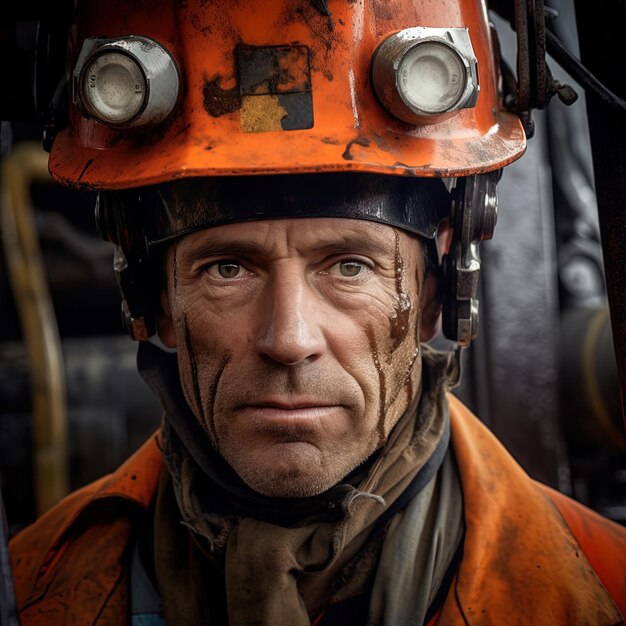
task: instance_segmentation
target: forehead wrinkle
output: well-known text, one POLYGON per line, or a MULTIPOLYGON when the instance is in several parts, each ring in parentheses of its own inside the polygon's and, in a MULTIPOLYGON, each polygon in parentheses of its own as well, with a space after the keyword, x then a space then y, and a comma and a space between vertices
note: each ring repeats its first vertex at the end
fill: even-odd
POLYGON ((314 254, 347 251, 369 253, 381 255, 394 255, 393 239, 394 231, 392 227, 375 223, 345 218, 299 218, 283 220, 247 222, 209 229, 188 235, 181 243, 186 258, 190 261, 211 256, 237 255, 248 256, 272 256, 282 250, 295 250, 300 254, 314 254))
POLYGON ((216 227, 189 234, 180 242, 186 261, 191 262, 208 257, 229 256, 270 256, 278 245, 278 241, 272 241, 272 231, 271 224, 265 221, 247 222, 216 227))

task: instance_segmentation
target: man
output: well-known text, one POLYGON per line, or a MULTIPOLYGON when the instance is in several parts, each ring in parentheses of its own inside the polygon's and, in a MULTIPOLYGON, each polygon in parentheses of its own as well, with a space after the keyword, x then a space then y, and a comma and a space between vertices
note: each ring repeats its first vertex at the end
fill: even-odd
POLYGON ((12 551, 21 620, 25 624, 579 624, 622 624, 626 589, 626 531, 530 480, 478 421, 447 392, 460 376, 454 355, 436 353, 425 344, 436 331, 445 290, 445 329, 463 345, 476 333, 476 242, 491 235, 495 213, 495 176, 490 174, 520 155, 525 144, 517 118, 499 111, 493 56, 482 4, 329 2, 231 3, 226 8, 205 2, 151 7, 96 3, 80 7, 69 127, 57 136, 49 164, 59 181, 101 189, 97 219, 104 237, 117 244, 116 262, 131 334, 140 341, 139 370, 163 403, 164 417, 160 432, 114 474, 74 494, 13 540, 12 551), (163 347, 145 341, 156 330, 163 347))

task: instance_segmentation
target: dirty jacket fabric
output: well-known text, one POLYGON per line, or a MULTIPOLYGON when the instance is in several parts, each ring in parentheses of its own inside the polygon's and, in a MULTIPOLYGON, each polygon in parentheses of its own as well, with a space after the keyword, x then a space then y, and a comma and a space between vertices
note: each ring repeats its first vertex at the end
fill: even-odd
MULTIPOLYGON (((450 396, 451 444, 456 457, 463 491, 466 532, 461 562, 440 610, 430 623, 444 626, 545 624, 569 626, 622 624, 626 603, 626 530, 565 497, 531 480, 482 424, 459 401, 450 396)), ((113 474, 71 495, 10 542, 22 626, 51 626, 120 625, 129 621, 129 569, 134 530, 154 496, 163 464, 154 437, 113 474)))

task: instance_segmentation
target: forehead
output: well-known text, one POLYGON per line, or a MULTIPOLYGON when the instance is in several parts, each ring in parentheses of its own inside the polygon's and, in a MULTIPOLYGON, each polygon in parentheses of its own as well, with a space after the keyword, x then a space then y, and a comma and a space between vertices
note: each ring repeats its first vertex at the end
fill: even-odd
POLYGON ((418 238, 391 226, 370 221, 344 218, 300 218, 294 219, 264 220, 229 224, 206 229, 187 235, 180 240, 178 248, 181 253, 190 255, 227 253, 230 248, 269 256, 289 250, 302 254, 315 254, 327 252, 340 251, 393 257, 402 249, 415 246, 418 238))

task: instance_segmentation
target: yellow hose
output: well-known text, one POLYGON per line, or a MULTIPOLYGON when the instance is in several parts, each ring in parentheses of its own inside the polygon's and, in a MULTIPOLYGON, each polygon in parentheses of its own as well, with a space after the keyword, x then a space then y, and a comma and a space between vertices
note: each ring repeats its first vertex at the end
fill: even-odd
POLYGON ((27 351, 30 374, 33 412, 33 447, 35 506, 39 516, 68 493, 68 468, 67 419, 64 365, 58 328, 45 273, 32 207, 31 186, 37 182, 53 182, 48 171, 48 156, 37 143, 17 144, 12 151, 2 162, 0 211, 2 241, 8 268, 8 273, 19 315, 27 351))

